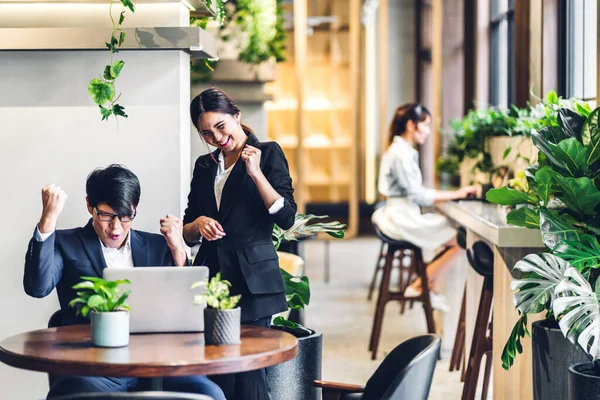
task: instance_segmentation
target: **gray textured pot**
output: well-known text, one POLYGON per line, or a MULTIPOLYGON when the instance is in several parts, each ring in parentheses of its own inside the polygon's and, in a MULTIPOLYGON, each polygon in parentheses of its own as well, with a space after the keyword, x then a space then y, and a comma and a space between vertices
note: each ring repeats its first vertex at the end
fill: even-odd
POLYGON ((100 347, 121 347, 129 345, 129 329, 130 315, 128 311, 116 311, 112 312, 91 312, 91 331, 92 345, 100 347))
POLYGON ((568 370, 568 400, 596 400, 600 399, 600 368, 594 363, 589 362, 585 363, 581 363, 570 366, 568 370))
POLYGON ((569 374, 568 367, 574 364, 588 361, 586 354, 578 347, 565 338, 557 324, 545 320, 534 322, 532 325, 533 388, 534 400, 545 400, 553 398, 558 399, 567 399, 569 374))
POLYGON ((205 329, 204 333, 206 344, 220 345, 223 344, 240 344, 241 309, 237 307, 230 310, 217 310, 206 308, 204 310, 204 319, 205 329))
POLYGON ((315 332, 311 335, 306 337, 298 338, 298 355, 294 358, 286 362, 267 368, 267 378, 271 391, 271 398, 279 400, 320 400, 320 390, 313 385, 313 380, 321 380, 322 352, 322 332, 315 332))

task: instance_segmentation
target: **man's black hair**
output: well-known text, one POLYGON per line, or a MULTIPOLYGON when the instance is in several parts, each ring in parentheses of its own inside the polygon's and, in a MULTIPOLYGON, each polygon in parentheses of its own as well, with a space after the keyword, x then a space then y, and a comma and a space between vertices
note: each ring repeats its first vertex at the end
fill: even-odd
POLYGON ((104 203, 111 207, 118 216, 128 216, 132 214, 132 206, 135 213, 140 198, 141 190, 140 183, 136 175, 124 166, 116 164, 112 164, 105 168, 98 168, 88 175, 86 183, 86 192, 89 204, 93 207, 97 207, 100 204, 104 203))

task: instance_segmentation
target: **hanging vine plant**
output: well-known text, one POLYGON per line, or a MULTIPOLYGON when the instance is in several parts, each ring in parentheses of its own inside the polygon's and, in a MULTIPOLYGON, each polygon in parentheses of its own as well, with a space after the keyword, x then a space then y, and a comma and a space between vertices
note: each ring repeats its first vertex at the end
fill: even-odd
MULTIPOLYGON (((223 42, 233 42, 238 51, 238 61, 252 65, 258 65, 264 62, 272 60, 279 62, 284 61, 287 36, 284 27, 282 0, 243 0, 229 1, 224 4, 219 0, 215 0, 217 4, 216 8, 221 12, 216 19, 220 24, 218 35, 223 42), (223 7, 219 9, 219 3, 223 7)), ((210 79, 218 61, 214 60, 199 60, 192 63, 192 71, 196 72, 197 77, 196 81, 204 82, 210 79)), ((192 18, 190 24, 194 26, 199 26, 205 29, 208 23, 208 18, 192 18)))
MULTIPOLYGON (((121 28, 122 24, 125 19, 125 11, 121 12, 117 21, 115 19, 112 12, 112 7, 115 0, 111 0, 109 8, 109 14, 113 28, 110 40, 106 45, 110 52, 110 63, 104 67, 103 74, 98 77, 91 80, 88 87, 88 91, 94 101, 99 107, 102 116, 102 120, 107 120, 112 115, 116 117, 120 116, 127 118, 124 107, 117 103, 122 95, 116 95, 115 86, 115 81, 119 76, 125 64, 123 60, 113 61, 113 55, 119 52, 118 48, 120 48, 125 39, 126 35, 121 28)), ((134 4, 129 0, 120 0, 121 4, 133 13, 135 12, 134 4)))

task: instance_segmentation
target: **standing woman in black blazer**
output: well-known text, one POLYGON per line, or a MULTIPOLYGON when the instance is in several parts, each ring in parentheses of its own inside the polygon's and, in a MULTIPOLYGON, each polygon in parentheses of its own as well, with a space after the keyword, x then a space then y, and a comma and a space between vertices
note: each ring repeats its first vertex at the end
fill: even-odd
MULTIPOLYGON (((274 223, 286 230, 294 224, 296 207, 288 164, 281 147, 276 142, 260 142, 250 129, 241 123, 241 111, 224 92, 216 88, 208 88, 194 98, 190 106, 191 118, 204 142, 218 148, 213 152, 200 157, 196 160, 184 222, 184 238, 189 245, 202 243, 193 265, 208 265, 211 277, 220 271, 223 278, 230 281, 232 294, 241 294, 241 316, 243 324, 269 327, 272 315, 287 310, 284 285, 279 269, 278 257, 271 238, 274 223)), ((216 376, 212 379, 222 387, 228 399, 269 400, 265 369, 232 375, 216 376)))

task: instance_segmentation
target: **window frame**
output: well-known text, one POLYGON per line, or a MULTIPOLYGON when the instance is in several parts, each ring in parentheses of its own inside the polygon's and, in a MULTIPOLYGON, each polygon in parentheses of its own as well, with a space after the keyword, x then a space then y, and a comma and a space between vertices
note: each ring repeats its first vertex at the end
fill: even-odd
MULTIPOLYGON (((565 0, 561 2, 560 33, 559 78, 559 93, 564 97, 568 98, 577 96, 577 90, 574 77, 577 72, 574 64, 576 47, 575 38, 576 36, 575 31, 577 24, 575 20, 575 7, 580 0, 565 0)), ((597 81, 594 87, 595 93, 593 96, 585 97, 585 92, 582 93, 581 100, 588 102, 596 102, 598 95, 598 62, 596 62, 596 70, 595 72, 597 81)), ((583 62, 582 87, 585 87, 585 54, 583 57, 583 62)), ((598 39, 598 18, 596 18, 596 34, 591 39, 595 44, 598 39)), ((585 19, 582 28, 585 32, 585 19)), ((583 47, 585 53, 585 41, 583 47)), ((596 54, 596 60, 598 60, 598 54, 596 54)))
POLYGON ((514 102, 515 98, 515 37, 515 9, 514 0, 508 0, 506 9, 502 11, 498 11, 498 0, 490 0, 490 12, 489 29, 490 33, 489 46, 489 86, 488 103, 493 106, 498 106, 503 104, 503 99, 501 99, 501 85, 507 84, 506 99, 506 107, 510 107, 514 102), (501 56, 502 50, 500 46, 502 33, 506 34, 507 57, 506 58, 506 82, 500 82, 499 66, 501 62, 501 56), (506 22, 506 32, 502 31, 502 24, 506 22))

